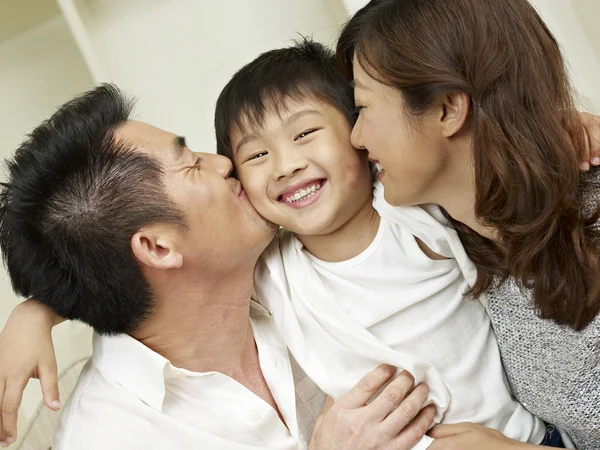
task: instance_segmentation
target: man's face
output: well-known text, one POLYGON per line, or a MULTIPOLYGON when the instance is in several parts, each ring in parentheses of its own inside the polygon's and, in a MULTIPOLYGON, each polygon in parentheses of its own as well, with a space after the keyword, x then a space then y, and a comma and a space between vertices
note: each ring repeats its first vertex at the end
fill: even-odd
POLYGON ((229 177, 232 169, 231 163, 227 158, 214 154, 196 153, 187 148, 184 139, 173 134, 144 123, 133 121, 128 121, 118 129, 116 137, 132 143, 138 150, 147 153, 160 163, 164 171, 163 180, 166 192, 184 214, 188 229, 178 234, 181 241, 178 246, 178 251, 183 255, 184 264, 196 266, 210 265, 213 269, 220 265, 225 266, 247 260, 251 261, 259 256, 274 235, 275 227, 260 216, 251 205, 238 180, 229 177))

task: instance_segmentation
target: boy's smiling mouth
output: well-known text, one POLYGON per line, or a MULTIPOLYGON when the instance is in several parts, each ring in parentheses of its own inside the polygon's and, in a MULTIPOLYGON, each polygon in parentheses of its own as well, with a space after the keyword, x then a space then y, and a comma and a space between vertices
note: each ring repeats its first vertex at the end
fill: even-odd
POLYGON ((328 180, 325 179, 313 179, 296 185, 282 192, 278 197, 278 201, 297 208, 312 204, 320 196, 321 190, 328 180))

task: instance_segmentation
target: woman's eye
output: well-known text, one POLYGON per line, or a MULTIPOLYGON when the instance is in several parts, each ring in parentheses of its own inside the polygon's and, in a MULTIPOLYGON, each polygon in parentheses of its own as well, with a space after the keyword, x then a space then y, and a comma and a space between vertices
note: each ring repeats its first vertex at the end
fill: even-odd
POLYGON ((264 151, 255 154, 249 158, 249 162, 250 160, 254 160, 262 157, 268 154, 266 153, 268 152, 264 151))
POLYGON ((313 129, 310 129, 312 130, 307 130, 300 133, 294 138, 294 142, 295 142, 315 132, 317 130, 313 129))

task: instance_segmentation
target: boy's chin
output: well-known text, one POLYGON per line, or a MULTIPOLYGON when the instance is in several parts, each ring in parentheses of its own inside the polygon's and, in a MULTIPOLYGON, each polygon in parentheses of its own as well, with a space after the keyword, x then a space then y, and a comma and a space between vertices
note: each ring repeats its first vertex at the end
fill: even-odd
POLYGON ((293 223, 295 224, 288 224, 289 226, 281 225, 285 230, 295 234, 299 236, 316 236, 328 234, 335 231, 332 228, 333 224, 329 221, 322 221, 318 223, 312 222, 309 224, 293 223))

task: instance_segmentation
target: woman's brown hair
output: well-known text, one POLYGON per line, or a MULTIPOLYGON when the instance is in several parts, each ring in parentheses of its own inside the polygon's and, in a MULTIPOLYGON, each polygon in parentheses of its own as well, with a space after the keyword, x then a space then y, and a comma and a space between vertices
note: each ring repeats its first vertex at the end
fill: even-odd
POLYGON ((455 222, 467 251, 478 269, 478 278, 471 292, 475 296, 512 275, 522 287, 532 288, 535 305, 541 317, 581 331, 600 313, 600 266, 596 239, 591 226, 597 217, 584 214, 580 197, 579 151, 582 147, 583 132, 575 114, 571 87, 557 42, 532 6, 525 0, 373 0, 350 20, 342 32, 337 49, 338 64, 348 77, 352 78, 352 63, 355 53, 362 67, 374 78, 400 91, 410 113, 419 117, 442 94, 464 92, 471 97, 470 125, 473 132, 473 156, 476 185, 475 213, 483 224, 497 229, 498 240, 492 243, 462 224, 455 222))

